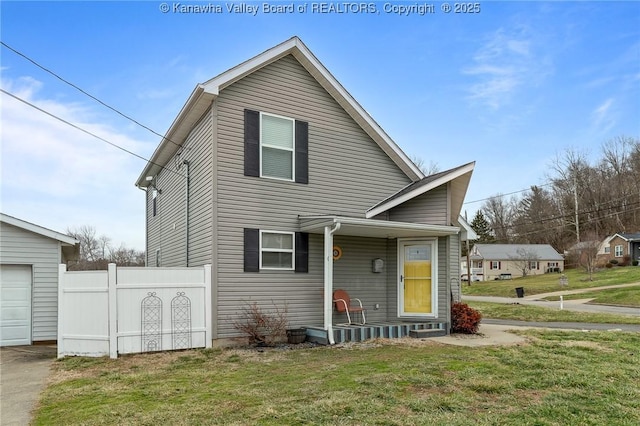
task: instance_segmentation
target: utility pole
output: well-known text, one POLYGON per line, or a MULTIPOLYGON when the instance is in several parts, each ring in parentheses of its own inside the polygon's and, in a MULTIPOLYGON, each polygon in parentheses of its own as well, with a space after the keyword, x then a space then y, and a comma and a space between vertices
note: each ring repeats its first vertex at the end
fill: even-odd
MULTIPOLYGON (((467 251, 466 249, 467 270, 468 286, 471 286, 471 273, 470 260, 469 235, 467 235, 466 241, 466 245, 467 251)), ((468 224, 469 223, 467 219, 467 213, 465 209, 465 220, 468 224)))
POLYGON ((575 221, 576 231, 577 241, 579 244, 580 240, 579 217, 578 210, 578 203, 577 182, 577 178, 574 174, 574 190, 575 212, 575 221))

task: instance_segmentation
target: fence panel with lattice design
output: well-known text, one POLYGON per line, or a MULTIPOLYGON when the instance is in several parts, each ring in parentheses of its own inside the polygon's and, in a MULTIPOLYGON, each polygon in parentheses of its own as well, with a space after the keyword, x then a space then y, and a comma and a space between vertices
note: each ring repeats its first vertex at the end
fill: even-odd
POLYGON ((72 355, 89 356, 108 356, 115 358, 120 354, 207 347, 211 347, 212 342, 211 333, 212 314, 211 305, 211 266, 191 268, 118 268, 112 264, 108 271, 78 272, 67 272, 65 265, 60 265, 58 352, 59 357, 72 355))

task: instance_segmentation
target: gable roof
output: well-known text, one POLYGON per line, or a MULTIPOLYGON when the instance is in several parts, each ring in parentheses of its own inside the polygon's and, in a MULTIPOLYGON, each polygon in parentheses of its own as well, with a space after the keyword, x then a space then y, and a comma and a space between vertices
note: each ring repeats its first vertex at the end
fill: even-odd
POLYGON ((517 257, 517 251, 522 249, 534 253, 539 260, 565 260, 551 245, 545 244, 475 244, 471 252, 475 253, 476 248, 480 258, 487 260, 510 260, 515 257, 517 257))
POLYGON ((66 245, 75 245, 80 243, 73 237, 34 224, 0 212, 0 222, 6 223, 13 226, 29 231, 42 236, 56 240, 66 245))
POLYGON ((207 110, 215 99, 223 89, 250 74, 288 55, 292 55, 317 81, 411 180, 420 180, 425 176, 420 170, 364 109, 344 88, 304 44, 299 38, 294 37, 226 71, 202 84, 198 84, 172 124, 139 177, 136 184, 139 187, 147 187, 151 183, 145 177, 155 176, 177 151, 188 135, 191 129, 207 110))
POLYGON ((475 164, 475 162, 471 162, 455 168, 425 177, 422 179, 411 183, 396 193, 372 207, 366 213, 366 217, 371 218, 444 184, 451 182, 455 186, 451 192, 451 222, 457 221, 461 210, 463 202, 475 164))
POLYGON ((640 233, 617 233, 612 237, 610 238, 615 238, 613 237, 618 236, 628 242, 631 241, 636 241, 640 240, 640 233))

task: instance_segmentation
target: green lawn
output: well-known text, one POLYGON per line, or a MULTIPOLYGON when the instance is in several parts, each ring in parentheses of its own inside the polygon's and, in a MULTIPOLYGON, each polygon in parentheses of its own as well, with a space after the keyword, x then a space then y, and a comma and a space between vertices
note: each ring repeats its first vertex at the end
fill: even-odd
POLYGON ((616 315, 604 313, 595 313, 579 312, 541 307, 530 305, 493 303, 485 302, 467 301, 466 303, 473 308, 479 310, 482 314, 484 318, 501 319, 507 319, 524 321, 543 322, 572 322, 595 323, 618 324, 640 324, 640 317, 627 315, 616 315))
POLYGON ((505 297, 515 297, 515 287, 524 287, 526 295, 532 295, 563 290, 568 290, 597 287, 610 285, 640 282, 640 267, 615 267, 609 269, 605 268, 593 274, 593 281, 589 281, 588 276, 584 271, 575 269, 565 270, 564 273, 569 281, 569 285, 563 288, 559 284, 560 274, 555 273, 515 278, 513 280, 497 281, 473 282, 468 286, 466 282, 462 282, 462 293, 468 295, 496 296, 505 297))
MULTIPOLYGON (((563 296, 564 300, 587 299, 595 299, 588 303, 606 304, 633 307, 640 307, 640 283, 637 287, 609 289, 563 296)), ((553 296, 547 297, 544 300, 555 301, 559 300, 559 296, 553 296)))
POLYGON ((70 358, 54 363, 54 371, 35 414, 35 425, 64 424, 119 424, 304 425, 424 425, 435 424, 458 425, 552 425, 595 424, 640 425, 640 333, 528 331, 519 332, 531 339, 530 343, 503 347, 465 348, 443 345, 427 340, 376 341, 352 346, 295 350, 205 350, 126 356, 116 360, 104 359, 70 358))

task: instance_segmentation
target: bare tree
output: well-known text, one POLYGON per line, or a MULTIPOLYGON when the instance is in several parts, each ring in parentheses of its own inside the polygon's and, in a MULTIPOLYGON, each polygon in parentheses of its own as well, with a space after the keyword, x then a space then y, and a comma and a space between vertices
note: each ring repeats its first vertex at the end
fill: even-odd
POLYGON ((99 260, 105 258, 100 256, 100 246, 95 227, 87 225, 83 225, 78 228, 67 228, 67 234, 74 238, 80 242, 80 256, 79 265, 83 265, 78 268, 81 269, 98 269, 96 268, 88 268, 88 264, 96 264, 99 260))
POLYGON ((95 227, 87 225, 83 225, 78 228, 67 228, 67 234, 80 241, 80 259, 75 263, 68 265, 70 270, 106 270, 109 263, 115 263, 119 266, 144 266, 144 252, 127 248, 123 243, 117 248, 111 247, 111 239, 105 235, 97 236, 95 227))
POLYGON ((504 196, 499 194, 486 201, 481 209, 483 213, 489 222, 494 234, 496 242, 501 243, 511 243, 511 231, 513 223, 513 213, 514 211, 513 204, 506 201, 504 196))
POLYGON ((515 250, 517 254, 509 256, 509 258, 517 269, 521 271, 523 277, 527 276, 531 269, 532 264, 539 261, 539 257, 535 251, 531 250, 522 247, 515 250))
POLYGON ((414 164, 422 171, 425 176, 429 176, 437 173, 440 171, 437 163, 432 160, 426 166, 424 159, 414 155, 410 157, 414 164))
POLYGON ((561 252, 582 241, 590 239, 601 240, 606 236, 619 232, 640 232, 640 138, 618 137, 603 143, 600 159, 590 162, 590 155, 585 151, 571 148, 557 155, 550 165, 547 177, 550 184, 544 187, 534 186, 520 197, 514 197, 509 201, 499 194, 488 200, 481 209, 490 224, 497 243, 548 243, 561 252))
POLYGON ((600 243, 600 241, 596 240, 582 242, 576 245, 576 252, 575 254, 577 263, 588 273, 589 277, 589 281, 593 281, 593 274, 596 270, 597 264, 597 255, 600 243))

